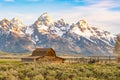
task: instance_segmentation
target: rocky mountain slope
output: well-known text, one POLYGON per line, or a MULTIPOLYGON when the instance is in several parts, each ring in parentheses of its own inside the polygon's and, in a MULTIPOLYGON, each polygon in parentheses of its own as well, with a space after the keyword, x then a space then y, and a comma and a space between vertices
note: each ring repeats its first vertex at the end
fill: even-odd
POLYGON ((30 38, 30 36, 28 36, 25 34, 26 28, 27 27, 23 24, 22 23, 19 19, 15 18, 10 21, 6 19, 1 20, 0 23, 0 49, 1 51, 10 52, 18 52, 22 53, 23 52, 27 52, 32 49, 33 43, 30 38))
POLYGON ((52 21, 49 16, 48 13, 43 13, 31 26, 27 26, 22 23, 20 19, 16 18, 14 18, 10 21, 6 19, 1 20, 0 23, 0 49, 1 51, 14 52, 25 52, 30 51, 37 47, 43 47, 48 48, 46 47, 51 47, 55 49, 57 53, 61 53, 62 54, 66 53, 71 54, 90 55, 111 55, 113 47, 115 43, 115 40, 116 36, 109 33, 109 32, 93 27, 89 26, 87 22, 84 20, 80 20, 76 23, 72 24, 69 24, 62 19, 61 19, 57 21, 52 21))

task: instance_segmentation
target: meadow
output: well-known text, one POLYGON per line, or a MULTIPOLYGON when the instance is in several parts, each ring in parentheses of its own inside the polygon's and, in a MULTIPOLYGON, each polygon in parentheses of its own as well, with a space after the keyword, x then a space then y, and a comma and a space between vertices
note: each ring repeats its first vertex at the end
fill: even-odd
POLYGON ((10 61, 0 60, 0 80, 120 80, 120 65, 118 64, 71 64, 63 63, 59 64, 51 63, 38 63, 40 64, 32 63, 23 63, 20 61, 10 61))

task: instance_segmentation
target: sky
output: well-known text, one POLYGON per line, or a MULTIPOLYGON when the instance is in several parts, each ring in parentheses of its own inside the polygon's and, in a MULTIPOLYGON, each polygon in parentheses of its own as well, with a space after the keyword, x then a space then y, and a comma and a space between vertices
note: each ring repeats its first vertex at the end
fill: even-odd
POLYGON ((45 12, 48 12, 49 15, 52 20, 54 21, 58 20, 62 18, 63 19, 70 24, 75 23, 76 23, 80 20, 84 20, 91 26, 100 28, 104 30, 106 30, 114 34, 116 34, 120 33, 120 0, 0 0, 0 20, 3 20, 1 19, 6 18, 10 20, 15 17, 20 18, 24 24, 29 25, 33 24, 35 20, 37 20, 38 17, 45 12))

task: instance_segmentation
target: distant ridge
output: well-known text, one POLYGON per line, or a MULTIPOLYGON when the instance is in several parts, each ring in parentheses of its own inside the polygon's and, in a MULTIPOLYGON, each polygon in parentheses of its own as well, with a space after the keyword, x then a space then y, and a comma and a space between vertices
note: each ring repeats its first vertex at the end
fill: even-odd
POLYGON ((63 54, 68 53, 66 54, 71 54, 90 55, 112 55, 112 51, 115 43, 116 41, 116 36, 107 31, 102 30, 98 28, 87 25, 89 24, 84 20, 79 20, 77 23, 69 24, 63 19, 58 20, 53 22, 47 12, 46 12, 42 14, 32 25, 28 26, 24 24, 23 24, 21 20, 17 18, 14 18, 11 20, 10 21, 4 18, 4 19, 0 21, 0 50, 2 51, 16 53, 21 53, 28 52, 33 50, 37 47, 40 47, 47 48, 51 47, 56 50, 57 53, 63 54))

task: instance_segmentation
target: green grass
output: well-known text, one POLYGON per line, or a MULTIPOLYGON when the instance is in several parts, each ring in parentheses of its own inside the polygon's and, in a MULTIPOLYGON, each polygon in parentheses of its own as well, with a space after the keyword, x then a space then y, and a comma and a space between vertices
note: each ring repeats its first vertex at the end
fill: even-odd
POLYGON ((118 64, 56 64, 46 63, 38 64, 30 63, 26 64, 19 61, 0 61, 0 80, 120 80, 120 65, 118 64))
POLYGON ((2 65, 9 64, 14 64, 12 65, 17 64, 21 63, 21 60, 19 59, 0 59, 0 64, 4 64, 2 65))

